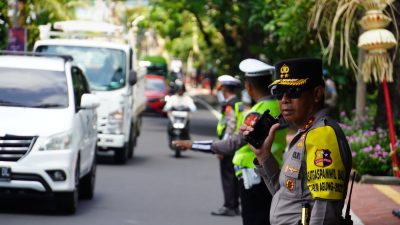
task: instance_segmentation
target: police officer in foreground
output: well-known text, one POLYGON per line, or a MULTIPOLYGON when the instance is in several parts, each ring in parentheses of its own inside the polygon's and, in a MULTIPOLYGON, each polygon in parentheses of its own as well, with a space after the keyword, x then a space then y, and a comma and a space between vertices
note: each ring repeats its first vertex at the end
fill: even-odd
MULTIPOLYGON (((271 147, 275 132, 279 125, 275 124, 271 129, 261 148, 257 149, 252 148, 256 155, 257 172, 262 176, 273 197, 270 214, 270 222, 275 225, 298 224, 301 218, 302 206, 309 204, 308 222, 304 220, 303 224, 324 225, 330 224, 335 225, 341 224, 342 209, 344 205, 352 162, 351 152, 346 138, 338 124, 327 115, 327 111, 324 107, 324 82, 322 76, 322 63, 320 59, 302 58, 281 61, 274 66, 278 78, 269 86, 273 95, 277 97, 282 114, 285 120, 295 126, 298 130, 285 152, 283 165, 280 170, 276 159, 271 153, 271 147)), ((252 126, 248 126, 242 134, 247 136, 254 130, 252 126)))
MULTIPOLYGON (((175 141, 176 146, 186 149, 190 149, 198 151, 208 152, 226 155, 234 154, 233 163, 235 167, 235 173, 239 180, 243 225, 264 225, 269 224, 269 211, 272 197, 265 185, 261 182, 261 178, 254 172, 255 166, 253 162, 255 155, 241 134, 236 134, 225 140, 215 142, 213 141, 175 141)), ((241 124, 251 115, 257 114, 260 115, 269 109, 273 116, 278 116, 280 112, 277 100, 271 97, 269 92, 266 87, 271 84, 273 71, 274 67, 255 59, 246 59, 241 62, 239 67, 245 74, 245 87, 250 96, 256 103, 246 114, 241 124)), ((286 145, 286 129, 277 131, 277 137, 274 141, 272 151, 276 158, 281 158, 281 155, 286 145)))
MULTIPOLYGON (((221 116, 217 125, 217 135, 220 140, 225 140, 238 133, 241 124, 243 108, 243 103, 238 100, 236 92, 240 86, 240 81, 237 79, 229 75, 220 75, 217 80, 217 84, 218 96, 220 96, 222 104, 221 111, 221 116)), ((211 212, 212 215, 223 216, 234 216, 240 214, 239 207, 239 190, 238 181, 235 176, 234 168, 232 162, 233 154, 226 155, 218 154, 217 157, 220 163, 220 170, 224 199, 224 203, 222 207, 215 211, 211 212)))

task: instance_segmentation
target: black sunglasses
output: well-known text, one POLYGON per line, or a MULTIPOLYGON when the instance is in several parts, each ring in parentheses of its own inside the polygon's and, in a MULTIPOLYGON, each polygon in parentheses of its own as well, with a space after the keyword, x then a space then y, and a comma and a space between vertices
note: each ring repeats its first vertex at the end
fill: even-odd
POLYGON ((287 97, 293 99, 300 98, 302 94, 303 91, 305 91, 305 89, 298 87, 292 87, 284 88, 280 87, 276 87, 272 89, 271 90, 271 94, 279 100, 281 100, 285 94, 286 96, 287 97))

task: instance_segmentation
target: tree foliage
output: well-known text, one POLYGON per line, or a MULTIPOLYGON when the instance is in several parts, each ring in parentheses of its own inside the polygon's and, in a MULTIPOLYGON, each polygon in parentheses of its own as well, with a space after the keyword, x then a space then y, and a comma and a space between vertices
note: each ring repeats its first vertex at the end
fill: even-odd
POLYGON ((19 23, 12 26, 17 26, 26 27, 28 32, 28 50, 32 49, 35 41, 39 38, 39 33, 38 26, 57 21, 64 20, 75 19, 75 8, 79 6, 86 6, 88 2, 81 0, 18 0, 22 4, 22 8, 18 19, 19 23))
POLYGON ((9 21, 7 15, 7 1, 1 1, 0 4, 0 49, 4 49, 6 47, 7 43, 7 38, 6 38, 8 33, 9 21))
MULTIPOLYGON (((198 33, 200 50, 198 60, 200 65, 211 64, 217 67, 219 74, 239 74, 238 65, 244 58, 257 58, 272 64, 284 58, 307 57, 322 57, 323 49, 320 44, 321 40, 327 42, 327 37, 322 35, 317 39, 316 31, 308 31, 308 24, 314 1, 304 0, 200 0, 193 1, 189 0, 178 0, 174 1, 162 0, 150 0, 151 11, 148 23, 156 29, 167 41, 169 50, 177 57, 186 57, 192 49, 192 41, 193 31, 198 33)), ((345 94, 354 96, 355 81, 352 72, 339 66, 339 58, 334 58, 331 65, 325 64, 333 79, 339 85, 339 93, 343 107, 350 111, 354 103, 354 98, 343 97, 345 94), (341 89, 350 91, 341 91, 341 89)), ((355 52, 357 47, 353 45, 355 52)))

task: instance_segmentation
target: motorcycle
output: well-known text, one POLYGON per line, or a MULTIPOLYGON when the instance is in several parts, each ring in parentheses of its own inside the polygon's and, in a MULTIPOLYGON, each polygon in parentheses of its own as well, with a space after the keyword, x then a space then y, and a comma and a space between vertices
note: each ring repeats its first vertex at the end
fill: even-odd
POLYGON ((171 150, 175 151, 175 157, 178 157, 177 158, 181 156, 181 149, 173 145, 172 142, 175 140, 189 140, 190 138, 189 128, 190 118, 190 110, 189 108, 184 106, 179 106, 181 107, 173 107, 168 113, 169 122, 168 127, 168 134, 169 146, 171 150))

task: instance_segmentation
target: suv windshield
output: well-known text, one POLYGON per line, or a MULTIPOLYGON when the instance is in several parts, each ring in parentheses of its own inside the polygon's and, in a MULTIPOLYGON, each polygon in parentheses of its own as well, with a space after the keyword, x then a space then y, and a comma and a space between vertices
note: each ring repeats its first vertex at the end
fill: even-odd
POLYGON ((126 73, 126 56, 124 52, 125 51, 105 48, 70 46, 54 46, 51 45, 47 46, 39 46, 36 51, 40 52, 70 55, 74 58, 73 63, 82 69, 89 82, 91 90, 100 91, 113 90, 121 88, 125 85, 126 79, 125 75, 126 73))
POLYGON ((58 71, 11 68, 0 68, 0 94, 0 106, 32 107, 43 108, 64 108, 68 106, 68 100, 67 81, 64 72, 58 71))
POLYGON ((145 89, 151 91, 160 91, 164 92, 166 90, 166 86, 165 85, 164 80, 158 79, 147 79, 145 89))

